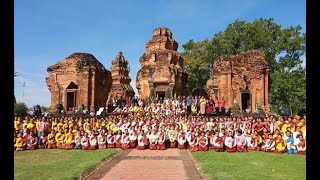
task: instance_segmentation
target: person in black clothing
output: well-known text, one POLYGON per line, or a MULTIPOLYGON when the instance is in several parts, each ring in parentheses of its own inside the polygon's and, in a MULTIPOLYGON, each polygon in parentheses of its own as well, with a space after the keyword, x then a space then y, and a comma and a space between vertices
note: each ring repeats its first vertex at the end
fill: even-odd
POLYGON ((131 99, 131 106, 135 106, 135 98, 134 95, 131 99))
POLYGON ((138 98, 136 96, 134 100, 134 105, 137 106, 138 106, 138 98))
POLYGON ((226 113, 226 116, 231 116, 231 112, 230 108, 229 108, 226 113))
POLYGON ((189 95, 187 99, 186 98, 187 108, 187 114, 190 115, 191 113, 191 105, 193 101, 191 97, 189 95))
POLYGON ((121 100, 122 107, 126 107, 126 100, 124 96, 123 96, 121 100))
POLYGON ((214 105, 215 111, 218 117, 219 115, 220 117, 220 110, 219 105, 219 101, 217 97, 215 97, 214 101, 214 105))
POLYGON ((107 106, 108 110, 107 108, 107 113, 112 113, 114 109, 113 108, 113 103, 110 101, 109 101, 107 106))

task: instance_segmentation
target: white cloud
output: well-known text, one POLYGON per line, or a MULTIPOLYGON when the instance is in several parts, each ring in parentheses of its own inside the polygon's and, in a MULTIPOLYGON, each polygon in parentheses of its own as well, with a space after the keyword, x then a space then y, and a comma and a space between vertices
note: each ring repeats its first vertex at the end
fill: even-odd
POLYGON ((47 88, 46 84, 45 83, 45 75, 34 73, 24 72, 19 70, 18 76, 15 77, 14 86, 14 93, 16 97, 17 102, 22 102, 26 103, 28 107, 31 107, 38 104, 44 106, 49 107, 50 105, 50 92, 47 88))
MULTIPOLYGON (((24 91, 24 95, 22 92, 15 92, 15 94, 17 102, 24 102, 29 107, 33 107, 34 105, 38 105, 38 104, 42 106, 49 107, 50 105, 50 94, 49 90, 46 91, 40 90, 37 88, 28 88, 26 87, 24 91)), ((24 89, 20 90, 23 91, 23 90, 24 89)))
POLYGON ((302 67, 306 67, 306 56, 303 56, 301 57, 302 61, 302 67))

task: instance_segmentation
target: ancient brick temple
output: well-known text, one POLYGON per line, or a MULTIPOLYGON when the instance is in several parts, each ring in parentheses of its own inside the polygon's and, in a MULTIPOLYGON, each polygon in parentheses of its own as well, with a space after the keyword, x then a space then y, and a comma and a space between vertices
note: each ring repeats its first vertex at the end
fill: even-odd
POLYGON ((222 56, 218 58, 214 61, 213 68, 211 75, 207 83, 207 88, 211 97, 213 98, 217 96, 220 100, 223 96, 226 101, 226 107, 231 107, 234 103, 238 105, 241 110, 250 110, 251 113, 256 110, 259 105, 264 111, 269 111, 268 99, 268 95, 270 88, 269 72, 269 68, 268 63, 263 52, 256 50, 251 50, 241 54, 226 56, 222 56))
POLYGON ((172 32, 167 28, 156 28, 153 32, 152 39, 146 43, 146 51, 140 58, 141 69, 137 73, 136 86, 138 90, 139 94, 141 98, 145 98, 149 96, 150 91, 154 91, 156 96, 163 98, 165 95, 166 91, 170 91, 171 95, 174 97, 185 95, 183 89, 184 89, 186 85, 186 80, 187 76, 183 68, 183 58, 177 51, 178 47, 178 43, 172 38, 172 32))
POLYGON ((119 52, 119 53, 116 57, 112 62, 111 75, 112 73, 112 85, 110 90, 109 97, 133 97, 134 95, 135 94, 133 89, 130 84, 131 80, 131 78, 129 76, 130 69, 128 66, 128 62, 123 55, 122 52, 119 52))
POLYGON ((72 108, 78 108, 82 103, 85 109, 90 110, 97 110, 101 107, 105 107, 110 87, 111 87, 111 72, 106 69, 93 55, 86 53, 74 53, 65 59, 47 68, 49 75, 46 79, 47 85, 51 93, 51 105, 50 109, 53 110, 57 107, 58 104, 62 104, 67 111, 72 108))

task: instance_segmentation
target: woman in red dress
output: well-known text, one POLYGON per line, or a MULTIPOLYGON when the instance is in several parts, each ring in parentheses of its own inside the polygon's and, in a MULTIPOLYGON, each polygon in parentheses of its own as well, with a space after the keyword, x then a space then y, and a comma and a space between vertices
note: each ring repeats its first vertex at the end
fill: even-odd
POLYGON ((120 130, 118 130, 118 134, 116 135, 115 136, 115 147, 118 148, 122 148, 122 142, 121 144, 122 136, 122 131, 120 130))
POLYGON ((165 138, 165 134, 164 129, 161 129, 158 136, 158 142, 157 149, 160 150, 166 150, 165 138))
POLYGON ((90 136, 89 135, 89 140, 90 150, 96 150, 98 148, 98 144, 97 137, 96 138, 95 133, 93 129, 92 132, 90 136))
POLYGON ((138 149, 136 150, 142 150, 147 149, 148 141, 146 136, 143 130, 141 130, 141 132, 138 136, 138 144, 136 148, 138 149))
POLYGON ((97 136, 98 144, 98 148, 101 149, 105 149, 106 147, 106 137, 103 132, 104 131, 100 131, 98 137, 97 136))
POLYGON ((170 148, 176 148, 177 146, 177 132, 178 131, 174 130, 174 126, 171 126, 170 130, 168 132, 169 136, 170 148))
POLYGON ((207 99, 206 102, 206 114, 211 114, 213 111, 214 101, 211 99, 207 99))
POLYGON ((158 138, 159 138, 157 132, 154 130, 153 129, 151 135, 149 135, 149 146, 150 150, 157 150, 158 138))
POLYGON ((300 141, 297 145, 298 154, 302 155, 306 155, 306 141, 303 136, 304 135, 300 135, 299 138, 300 141))
POLYGON ((115 137, 112 132, 112 130, 109 130, 107 136, 107 148, 114 148, 115 146, 115 137))
POLYGON ((130 144, 129 146, 130 142, 129 133, 127 129, 125 129, 125 131, 123 135, 122 136, 121 142, 122 144, 122 149, 125 150, 130 148, 130 144))
POLYGON ((237 148, 236 150, 236 142, 234 136, 233 138, 233 133, 230 131, 229 130, 228 135, 225 139, 225 144, 227 152, 236 152, 237 148))
POLYGON ((191 152, 194 152, 199 150, 199 145, 198 147, 199 142, 199 138, 192 133, 191 136, 191 138, 189 144, 189 148, 191 152))
POLYGON ((182 129, 180 129, 180 131, 178 135, 178 148, 181 149, 186 149, 186 136, 182 129))
POLYGON ((45 131, 42 136, 41 135, 40 140, 39 149, 43 149, 47 148, 48 141, 47 138, 47 134, 45 131))
POLYGON ((30 133, 28 137, 27 138, 27 148, 25 149, 30 150, 34 150, 36 147, 37 142, 37 138, 34 134, 33 131, 30 131, 30 133))
POLYGON ((88 150, 89 149, 89 145, 88 134, 89 133, 85 132, 81 139, 81 146, 82 150, 88 150))
POLYGON ((132 129, 129 135, 130 143, 129 142, 130 148, 136 148, 137 146, 137 133, 132 127, 132 129))
POLYGON ((199 151, 208 151, 208 145, 209 141, 207 137, 204 132, 202 132, 200 137, 199 138, 199 151))

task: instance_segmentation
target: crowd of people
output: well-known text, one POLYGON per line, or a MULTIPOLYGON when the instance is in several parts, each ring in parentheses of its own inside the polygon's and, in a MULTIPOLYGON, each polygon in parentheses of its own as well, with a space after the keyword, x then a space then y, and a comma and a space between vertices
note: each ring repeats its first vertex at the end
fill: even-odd
POLYGON ((133 98, 127 97, 128 98, 122 97, 110 97, 107 103, 107 112, 109 113, 122 114, 138 112, 140 113, 144 113, 167 114, 165 115, 172 114, 178 115, 185 114, 190 114, 194 115, 199 114, 203 115, 206 114, 215 114, 219 116, 230 116, 231 114, 230 108, 226 112, 225 106, 226 102, 224 98, 218 99, 217 97, 213 99, 207 98, 203 96, 189 96, 187 97, 183 96, 176 98, 148 98, 144 99, 136 97, 131 97, 133 98))
MULTIPOLYGON (((275 117, 271 116, 263 118, 250 116, 246 117, 218 116, 205 116, 206 112, 201 111, 201 97, 200 100, 200 110, 193 113, 192 109, 184 111, 176 111, 183 106, 184 101, 176 101, 150 102, 149 109, 147 100, 145 104, 139 105, 132 104, 121 107, 117 106, 122 112, 124 108, 134 109, 131 113, 112 115, 104 117, 24 117, 15 117, 14 124, 14 148, 16 151, 23 150, 31 150, 39 148, 57 148, 69 150, 74 149, 90 150, 112 148, 120 148, 124 149, 133 148, 140 150, 148 149, 153 150, 163 150, 170 148, 190 149, 190 151, 207 151, 210 149, 220 152, 226 151, 231 152, 263 151, 268 152, 299 154, 306 154, 306 116, 282 117, 275 117)), ((222 111, 220 106, 218 110, 222 111)), ((190 102, 191 105, 196 103, 190 102)))

